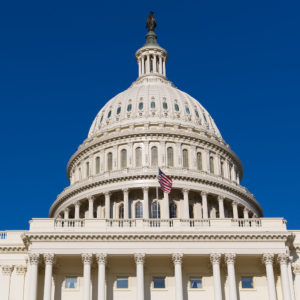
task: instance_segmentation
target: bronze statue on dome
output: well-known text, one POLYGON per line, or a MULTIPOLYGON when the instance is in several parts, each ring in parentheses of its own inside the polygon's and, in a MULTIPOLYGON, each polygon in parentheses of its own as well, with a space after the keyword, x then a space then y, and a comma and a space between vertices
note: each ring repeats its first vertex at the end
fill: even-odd
POLYGON ((146 23, 146 28, 148 29, 148 33, 150 31, 155 31, 156 25, 156 21, 155 19, 154 14, 151 10, 149 14, 150 15, 148 15, 146 23))

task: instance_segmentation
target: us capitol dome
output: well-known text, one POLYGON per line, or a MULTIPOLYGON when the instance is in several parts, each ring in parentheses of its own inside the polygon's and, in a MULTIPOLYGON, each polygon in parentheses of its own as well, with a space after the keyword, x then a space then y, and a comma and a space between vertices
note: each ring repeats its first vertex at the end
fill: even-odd
POLYGON ((35 218, 31 220, 29 230, 0 232, 0 287, 2 300, 116 300, 120 299, 155 300, 167 299, 186 300, 200 299, 229 300, 267 299, 274 300, 300 300, 300 231, 287 229, 285 220, 281 218, 264 218, 263 210, 253 195, 242 185, 243 169, 241 161, 224 140, 210 113, 193 97, 177 88, 166 76, 167 51, 157 43, 156 22, 152 12, 148 15, 146 42, 135 54, 138 67, 138 76, 128 89, 120 93, 107 102, 97 114, 89 129, 88 136, 71 157, 67 165, 67 174, 70 184, 57 197, 50 209, 48 218, 35 218), (173 180, 170 193, 161 190, 158 179, 158 168, 173 180))

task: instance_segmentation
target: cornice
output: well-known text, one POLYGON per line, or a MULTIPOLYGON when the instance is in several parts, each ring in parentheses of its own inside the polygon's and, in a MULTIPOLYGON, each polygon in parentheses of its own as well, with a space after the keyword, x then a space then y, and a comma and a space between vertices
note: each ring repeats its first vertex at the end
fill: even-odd
POLYGON ((27 249, 26 246, 0 246, 0 252, 1 254, 6 253, 27 253, 27 249))

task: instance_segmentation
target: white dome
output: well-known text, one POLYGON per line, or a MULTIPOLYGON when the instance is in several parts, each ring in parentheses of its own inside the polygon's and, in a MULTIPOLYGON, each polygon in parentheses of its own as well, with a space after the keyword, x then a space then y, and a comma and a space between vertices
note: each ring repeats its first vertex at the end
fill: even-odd
POLYGON ((110 100, 106 104, 99 112, 94 120, 89 132, 89 137, 93 137, 101 132, 106 131, 111 127, 127 125, 139 123, 156 122, 160 122, 176 124, 185 127, 197 128, 209 134, 221 139, 221 135, 213 119, 204 107, 195 99, 186 93, 174 87, 172 83, 161 76, 156 75, 154 76, 141 77, 136 81, 126 90, 120 93, 110 100))

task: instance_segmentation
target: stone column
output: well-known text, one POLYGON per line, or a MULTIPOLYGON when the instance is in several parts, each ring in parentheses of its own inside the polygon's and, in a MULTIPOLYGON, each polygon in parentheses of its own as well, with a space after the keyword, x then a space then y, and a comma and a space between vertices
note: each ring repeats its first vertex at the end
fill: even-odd
POLYGON ((98 300, 104 300, 106 299, 105 280, 105 270, 107 259, 107 254, 103 253, 98 253, 100 254, 96 254, 96 258, 98 263, 98 300))
POLYGON ((221 254, 219 253, 212 253, 211 255, 210 253, 210 258, 213 268, 214 286, 214 299, 217 300, 222 300, 221 280, 220 270, 220 266, 221 254))
POLYGON ((162 76, 163 74, 162 61, 162 57, 160 54, 159 59, 159 72, 162 76))
POLYGON ((86 254, 82 254, 82 261, 84 266, 84 270, 83 287, 84 291, 83 292, 83 300, 90 300, 90 291, 91 273, 91 268, 92 258, 92 254, 88 253, 84 253, 86 254))
POLYGON ((156 65, 157 67, 156 59, 157 59, 155 54, 152 56, 154 57, 153 60, 153 73, 157 73, 157 72, 156 65))
POLYGON ((128 189, 126 188, 124 189, 123 190, 123 200, 124 204, 123 202, 124 206, 124 219, 129 219, 129 204, 128 193, 128 189))
POLYGON ((78 202, 75 202, 75 214, 74 218, 77 219, 79 219, 80 215, 80 201, 76 201, 78 202))
POLYGON ((149 193, 148 195, 149 188, 147 187, 143 187, 143 217, 144 219, 148 219, 149 217, 149 193))
POLYGON ((151 55, 147 54, 146 69, 146 73, 150 73, 150 56, 151 55))
POLYGON ((293 280, 292 267, 293 257, 291 256, 289 256, 288 265, 288 273, 290 289, 291 297, 292 300, 296 300, 295 299, 294 283, 293 280))
POLYGON ((37 292, 38 274, 38 268, 39 258, 39 254, 33 253, 31 254, 29 254, 30 272, 29 283, 29 300, 37 300, 37 292))
POLYGON ((176 293, 176 300, 183 300, 183 295, 182 276, 182 262, 183 254, 179 253, 177 253, 172 255, 172 259, 174 264, 175 271, 175 275, 176 293))
POLYGON ((16 265, 15 268, 16 276, 17 274, 15 285, 16 286, 19 288, 15 289, 14 290, 14 297, 11 298, 13 299, 19 300, 23 300, 25 296, 24 294, 25 290, 25 276, 27 269, 27 267, 23 265, 16 265))
POLYGON ((163 207, 162 215, 162 219, 169 219, 169 194, 165 192, 164 193, 163 205, 162 209, 163 207))
POLYGON ((184 206, 183 212, 183 216, 180 217, 183 217, 185 219, 189 219, 189 190, 187 189, 183 189, 184 203, 183 208, 184 206))
POLYGON ((2 268, 2 276, 3 274, 2 280, 2 284, 3 290, 2 288, 0 293, 1 295, 1 299, 5 300, 9 300, 10 292, 11 274, 13 270, 13 266, 9 265, 3 265, 2 268))
POLYGON ((218 196, 219 212, 219 218, 225 218, 224 209, 224 197, 220 196, 218 196))
POLYGON ((140 254, 135 254, 134 257, 136 264, 136 271, 137 289, 137 295, 136 293, 137 300, 144 300, 144 268, 145 254, 139 253, 140 254))
POLYGON ((300 262, 296 262, 298 263, 293 263, 293 271, 295 275, 294 288, 295 286, 295 294, 296 300, 300 300, 300 262))
POLYGON ((276 289, 274 275, 273 264, 274 258, 274 254, 268 253, 264 254, 263 255, 263 260, 265 264, 266 268, 266 273, 268 285, 268 288, 269 300, 277 300, 276 289))
POLYGON ((207 197, 207 193, 205 192, 201 192, 202 201, 203 217, 205 219, 209 218, 208 217, 208 212, 207 197))
POLYGON ((141 60, 142 68, 141 66, 142 74, 143 76, 145 72, 144 67, 144 56, 142 56, 141 60))
POLYGON ((280 263, 281 279, 283 295, 283 300, 292 300, 290 290, 289 280, 288 275, 288 269, 287 265, 289 257, 287 254, 282 253, 278 255, 278 262, 280 263))
POLYGON ((48 253, 46 254, 44 254, 45 270, 44 289, 44 295, 43 300, 51 300, 52 279, 52 273, 54 258, 54 254, 48 253))
POLYGON ((64 211, 64 219, 69 219, 69 208, 66 208, 64 211))
POLYGON ((244 217, 244 219, 248 219, 249 217, 249 209, 245 207, 243 211, 244 217))
POLYGON ((232 300, 237 300, 237 289, 236 285, 235 268, 234 264, 235 262, 236 254, 230 253, 232 254, 225 254, 225 260, 227 264, 227 268, 229 284, 229 291, 230 295, 229 299, 232 300))
POLYGON ((105 195, 105 217, 106 219, 110 219, 110 197, 111 193, 110 192, 106 192, 105 195))
POLYGON ((94 204, 95 196, 90 196, 88 199, 88 204, 89 202, 88 209, 88 218, 91 219, 93 218, 93 214, 94 204))
POLYGON ((233 213, 233 217, 234 219, 238 219, 238 206, 237 208, 238 203, 235 201, 233 201, 232 204, 233 213))

